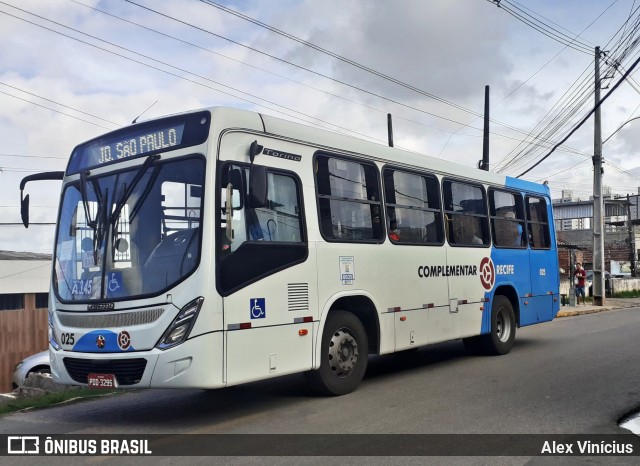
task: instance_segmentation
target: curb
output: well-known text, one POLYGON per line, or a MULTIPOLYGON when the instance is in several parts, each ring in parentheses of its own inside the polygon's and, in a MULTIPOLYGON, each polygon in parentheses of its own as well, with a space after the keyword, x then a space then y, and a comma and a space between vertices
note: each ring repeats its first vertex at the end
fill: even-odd
POLYGON ((583 315, 596 313, 608 311, 619 308, 603 306, 604 307, 592 307, 579 310, 566 311, 562 311, 562 310, 557 313, 556 318, 583 315))

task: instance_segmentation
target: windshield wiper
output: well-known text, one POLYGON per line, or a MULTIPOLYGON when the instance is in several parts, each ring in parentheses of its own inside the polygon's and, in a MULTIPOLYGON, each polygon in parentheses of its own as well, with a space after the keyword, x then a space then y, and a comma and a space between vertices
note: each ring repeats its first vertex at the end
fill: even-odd
POLYGON ((98 207, 95 218, 91 218, 90 208, 87 193, 87 178, 90 173, 88 170, 81 173, 81 181, 80 185, 84 212, 87 226, 93 230, 93 246, 94 264, 98 264, 98 249, 104 238, 106 228, 104 228, 106 221, 106 202, 109 194, 103 195, 96 179, 92 179, 91 182, 96 198, 98 207))
MULTIPOLYGON (((111 228, 112 234, 111 232, 112 252, 116 249, 117 236, 119 225, 120 215, 127 201, 142 178, 150 166, 154 164, 160 158, 159 154, 149 156, 138 170, 129 186, 124 185, 122 194, 116 204, 110 219, 111 228)), ((157 173, 157 165, 154 165, 153 172, 142 197, 145 198, 150 186, 155 178, 155 173, 157 173)), ((140 199, 131 211, 133 212, 140 203, 140 199)), ((129 216, 129 223, 133 218, 132 212, 129 216)))
POLYGON ((111 225, 114 226, 120 217, 121 212, 129 198, 149 167, 157 160, 160 159, 160 154, 149 156, 138 170, 134 178, 129 186, 124 188, 123 192, 115 207, 111 217, 111 225))

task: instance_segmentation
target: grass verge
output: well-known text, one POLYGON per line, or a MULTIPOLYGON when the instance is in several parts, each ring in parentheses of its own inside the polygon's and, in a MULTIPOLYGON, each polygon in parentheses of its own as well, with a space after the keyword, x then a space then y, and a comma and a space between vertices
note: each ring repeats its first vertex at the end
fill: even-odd
POLYGON ((640 291, 636 290, 631 290, 629 291, 625 291, 615 292, 612 297, 615 298, 635 298, 640 297, 640 291))
POLYGON ((81 389, 49 393, 43 395, 16 399, 5 405, 0 405, 0 416, 24 409, 39 409, 71 401, 89 399, 95 398, 110 394, 116 393, 116 390, 99 390, 82 388, 81 389))

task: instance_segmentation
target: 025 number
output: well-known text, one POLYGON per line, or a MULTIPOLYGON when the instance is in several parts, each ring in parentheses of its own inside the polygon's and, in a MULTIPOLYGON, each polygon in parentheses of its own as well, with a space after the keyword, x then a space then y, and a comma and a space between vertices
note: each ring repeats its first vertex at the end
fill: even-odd
POLYGON ((75 342, 75 337, 74 333, 62 333, 61 336, 61 343, 65 345, 73 345, 75 342))

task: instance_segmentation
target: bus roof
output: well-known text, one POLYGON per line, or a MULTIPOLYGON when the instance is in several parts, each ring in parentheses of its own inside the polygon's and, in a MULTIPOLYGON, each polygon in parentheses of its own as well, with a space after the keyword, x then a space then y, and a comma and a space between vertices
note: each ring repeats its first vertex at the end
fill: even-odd
POLYGON ((443 175, 448 175, 482 182, 507 186, 514 189, 549 195, 550 191, 548 186, 495 173, 469 167, 431 156, 389 146, 338 133, 325 129, 313 127, 264 114, 260 114, 247 110, 224 107, 214 107, 209 109, 212 114, 213 121, 218 123, 225 127, 239 127, 240 120, 245 120, 245 128, 254 128, 258 124, 263 127, 266 134, 282 137, 301 143, 340 153, 351 153, 355 155, 365 155, 373 158, 380 162, 393 164, 418 169, 426 168, 443 175), (256 120, 258 116, 262 122, 256 120))

